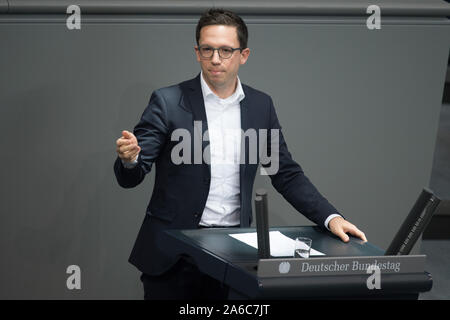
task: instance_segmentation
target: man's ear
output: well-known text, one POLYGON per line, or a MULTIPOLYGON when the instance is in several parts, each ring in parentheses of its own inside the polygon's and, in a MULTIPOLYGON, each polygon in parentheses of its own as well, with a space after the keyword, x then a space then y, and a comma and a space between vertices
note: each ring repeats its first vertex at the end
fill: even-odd
POLYGON ((194 50, 196 54, 197 61, 200 62, 200 57, 198 49, 198 46, 194 46, 194 50))
POLYGON ((241 51, 240 62, 241 65, 245 64, 250 54, 250 50, 249 48, 245 48, 245 49, 241 51))

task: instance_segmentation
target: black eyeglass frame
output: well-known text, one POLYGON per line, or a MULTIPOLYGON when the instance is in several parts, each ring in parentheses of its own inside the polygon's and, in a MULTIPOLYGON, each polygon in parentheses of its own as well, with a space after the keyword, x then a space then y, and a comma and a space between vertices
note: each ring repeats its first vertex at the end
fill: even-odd
POLYGON ((212 47, 208 45, 201 45, 197 47, 197 49, 199 52, 201 57, 205 59, 211 59, 214 55, 215 51, 217 50, 219 57, 223 59, 228 59, 232 57, 234 53, 234 51, 239 50, 241 51, 245 48, 237 47, 239 48, 234 48, 226 46, 224 46, 217 48, 212 47), (222 55, 220 53, 220 49, 224 49, 223 48, 231 49, 232 51, 231 55, 228 57, 222 57, 222 55), (212 53, 211 56, 207 57, 203 56, 201 50, 203 48, 208 48, 212 49, 212 53))

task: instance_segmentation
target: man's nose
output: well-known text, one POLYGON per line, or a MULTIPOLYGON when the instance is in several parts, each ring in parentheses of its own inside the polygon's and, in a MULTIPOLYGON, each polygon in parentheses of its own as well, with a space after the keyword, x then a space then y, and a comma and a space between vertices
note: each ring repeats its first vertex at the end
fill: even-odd
POLYGON ((213 55, 211 59, 211 62, 214 64, 220 64, 221 62, 221 61, 218 50, 214 50, 213 55))

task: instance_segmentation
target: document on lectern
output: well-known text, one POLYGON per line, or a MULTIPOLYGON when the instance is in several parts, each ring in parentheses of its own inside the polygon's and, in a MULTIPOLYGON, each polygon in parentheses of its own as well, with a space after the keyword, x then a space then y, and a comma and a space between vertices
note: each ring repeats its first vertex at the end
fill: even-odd
MULTIPOLYGON (((276 257, 285 257, 290 256, 291 258, 294 254, 295 241, 278 231, 269 231, 270 247, 270 252, 271 256, 276 257)), ((257 232, 252 232, 250 233, 245 233, 229 234, 230 236, 255 248, 258 249, 257 238, 257 232)), ((324 256, 325 254, 311 248, 310 256, 324 256)))

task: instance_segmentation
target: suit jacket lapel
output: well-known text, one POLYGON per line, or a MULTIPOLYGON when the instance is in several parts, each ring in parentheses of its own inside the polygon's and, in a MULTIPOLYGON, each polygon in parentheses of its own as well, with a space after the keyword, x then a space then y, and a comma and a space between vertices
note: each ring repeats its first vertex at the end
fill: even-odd
MULTIPOLYGON (((242 133, 245 133, 251 126, 251 119, 249 113, 249 100, 247 94, 244 89, 245 96, 246 95, 244 99, 240 102, 240 106, 241 124, 242 133)), ((248 164, 249 151, 249 147, 247 143, 245 143, 245 141, 242 136, 241 139, 241 165, 244 164, 248 164)))
POLYGON ((208 129, 207 119, 203 96, 201 88, 200 79, 200 72, 197 77, 187 82, 187 88, 188 86, 187 94, 189 102, 193 115, 194 137, 194 163, 203 163, 203 158, 207 158, 208 168, 210 164, 210 155, 209 148, 205 150, 205 149, 209 144, 209 137, 205 133, 208 129), (202 150, 195 150, 195 146, 202 146, 202 150), (199 158, 201 154, 202 158, 200 160, 199 158), (201 124, 201 129, 199 125, 199 124, 201 124), (202 138, 205 136, 205 139, 202 138))
MULTIPOLYGON (((245 195, 243 194, 244 190, 243 191, 244 184, 245 170, 246 170, 249 158, 249 146, 247 142, 246 144, 242 134, 241 139, 241 149, 240 172, 239 171, 240 179, 240 191, 241 197, 240 206, 241 210, 240 219, 240 223, 241 227, 249 227, 247 219, 249 218, 244 213, 244 211, 248 211, 247 208, 244 208, 244 202, 243 200, 245 195)), ((241 125, 242 133, 245 133, 251 126, 251 118, 249 113, 250 107, 250 100, 249 93, 246 89, 245 85, 242 85, 245 97, 240 103, 241 125)))

